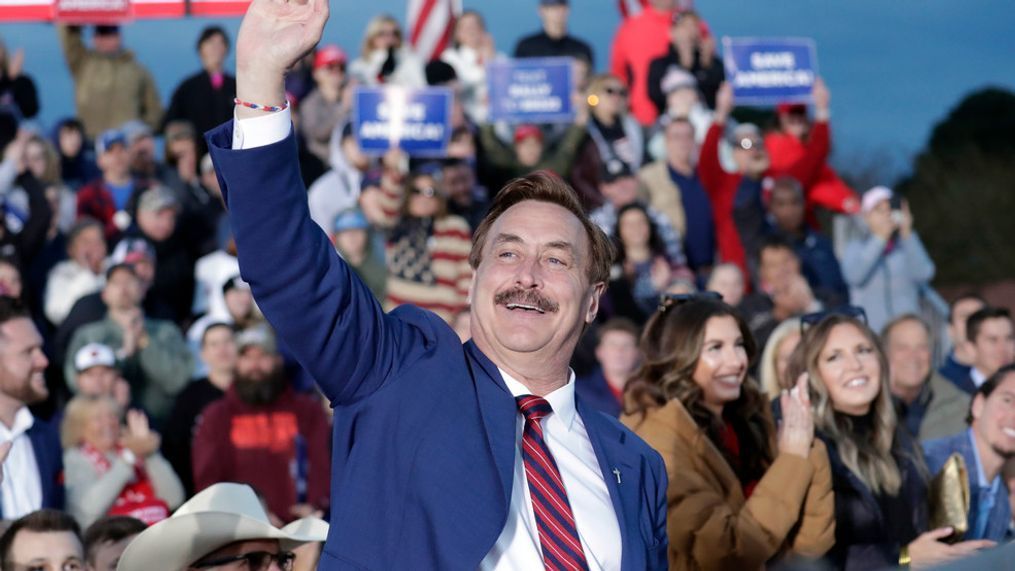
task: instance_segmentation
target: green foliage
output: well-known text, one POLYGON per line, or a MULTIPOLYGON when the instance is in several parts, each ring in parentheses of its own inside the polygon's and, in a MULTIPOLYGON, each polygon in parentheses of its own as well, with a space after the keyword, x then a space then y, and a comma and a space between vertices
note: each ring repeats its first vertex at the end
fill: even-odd
POLYGON ((896 187, 910 202, 918 232, 937 266, 936 282, 940 285, 958 284, 979 285, 1015 276, 1015 92, 990 88, 969 95, 934 129, 927 147, 916 159, 912 175, 896 187))

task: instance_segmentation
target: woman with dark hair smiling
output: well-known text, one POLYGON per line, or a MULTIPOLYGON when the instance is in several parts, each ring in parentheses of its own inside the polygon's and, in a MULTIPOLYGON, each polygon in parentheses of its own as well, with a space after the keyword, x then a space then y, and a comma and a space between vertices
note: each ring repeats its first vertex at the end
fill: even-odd
POLYGON ((789 556, 820 557, 833 545, 834 517, 828 461, 823 445, 813 439, 813 426, 804 377, 800 379, 792 393, 784 391, 780 399, 785 418, 777 433, 766 398, 746 372, 755 352, 754 340, 742 318, 715 294, 665 297, 647 325, 641 341, 645 361, 628 386, 628 413, 622 420, 663 456, 668 475, 669 569, 760 569, 769 561, 789 556))
POLYGON ((787 375, 808 377, 816 434, 827 446, 833 481, 836 521, 835 544, 829 554, 830 562, 838 569, 874 569, 899 565, 923 568, 966 556, 993 543, 988 541, 967 541, 951 545, 942 541, 952 534, 952 528, 929 530, 928 472, 918 445, 898 426, 888 386, 888 364, 873 332, 855 315, 831 314, 805 330, 800 343, 791 358, 787 375))
POLYGON ((649 216, 647 208, 636 202, 620 208, 617 214, 617 222, 613 234, 617 255, 611 273, 611 281, 606 295, 614 314, 632 319, 638 324, 644 324, 655 310, 659 297, 670 284, 674 269, 667 255, 665 245, 656 226, 649 216))

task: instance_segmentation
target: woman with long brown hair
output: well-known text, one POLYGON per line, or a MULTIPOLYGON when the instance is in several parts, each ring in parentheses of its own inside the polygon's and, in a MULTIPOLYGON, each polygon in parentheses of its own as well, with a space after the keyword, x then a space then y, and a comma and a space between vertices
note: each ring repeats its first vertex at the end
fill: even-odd
POLYGON ((791 376, 807 374, 816 434, 827 446, 832 475, 836 518, 835 544, 827 558, 838 569, 866 569, 911 565, 916 568, 938 564, 967 555, 978 549, 989 546, 992 542, 970 541, 949 545, 941 541, 953 533, 949 528, 929 530, 927 489, 929 476, 918 445, 898 426, 888 386, 888 363, 874 333, 856 315, 830 314, 807 329, 791 359, 787 373, 791 376))
POLYGON ((791 555, 820 558, 832 545, 834 518, 828 462, 823 444, 814 440, 810 409, 803 378, 792 392, 780 396, 785 419, 777 433, 767 400, 746 373, 756 350, 750 331, 737 312, 719 299, 703 296, 668 296, 648 322, 642 338, 643 364, 628 386, 628 413, 622 420, 662 455, 668 471, 668 528, 670 569, 760 569, 770 560, 791 555))

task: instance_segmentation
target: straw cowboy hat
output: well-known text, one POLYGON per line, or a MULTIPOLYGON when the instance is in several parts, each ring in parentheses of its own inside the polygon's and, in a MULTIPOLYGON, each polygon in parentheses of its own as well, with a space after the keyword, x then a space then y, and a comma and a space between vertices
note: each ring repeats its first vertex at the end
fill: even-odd
POLYGON ((117 571, 149 571, 155 568, 168 571, 184 570, 195 561, 224 546, 237 541, 261 539, 278 539, 282 550, 290 550, 304 543, 325 541, 329 524, 317 518, 303 518, 280 529, 271 525, 262 505, 250 486, 232 483, 220 483, 207 488, 182 505, 171 517, 152 526, 137 536, 124 552, 117 567, 117 571))

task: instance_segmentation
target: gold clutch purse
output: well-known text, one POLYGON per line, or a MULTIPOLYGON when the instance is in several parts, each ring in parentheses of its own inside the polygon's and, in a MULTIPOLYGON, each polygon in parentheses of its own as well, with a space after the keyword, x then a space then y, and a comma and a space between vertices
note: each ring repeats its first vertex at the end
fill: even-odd
POLYGON ((952 527, 955 533, 946 540, 950 543, 960 541, 968 529, 968 516, 970 508, 970 489, 967 469, 962 456, 958 453, 953 453, 947 460, 941 470, 932 480, 930 484, 930 528, 952 527))

